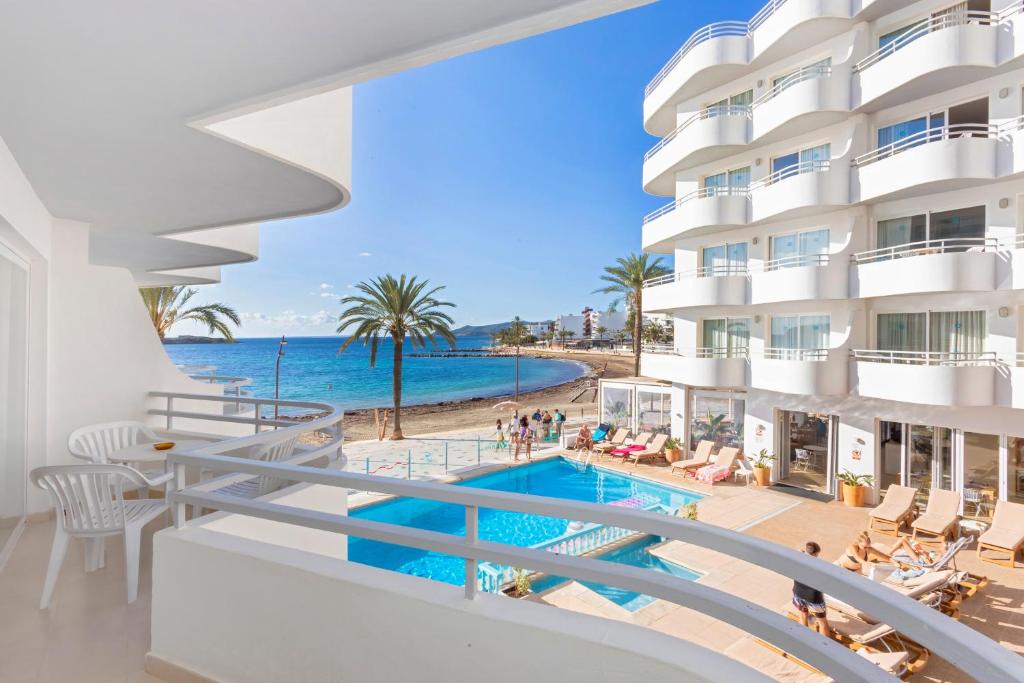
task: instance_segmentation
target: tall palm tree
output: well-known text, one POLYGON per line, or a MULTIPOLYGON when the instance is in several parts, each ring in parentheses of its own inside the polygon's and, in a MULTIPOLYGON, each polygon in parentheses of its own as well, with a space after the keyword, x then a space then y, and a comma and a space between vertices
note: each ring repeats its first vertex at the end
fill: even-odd
POLYGON ((622 298, 627 306, 633 313, 633 331, 634 371, 636 375, 640 375, 640 362, 642 338, 642 298, 644 281, 653 278, 668 274, 670 270, 664 266, 660 257, 652 260, 649 254, 643 253, 616 258, 616 265, 604 267, 605 274, 600 279, 610 284, 598 289, 593 293, 615 294, 622 298))
POLYGON ((519 316, 515 316, 508 327, 501 331, 502 343, 507 346, 514 346, 516 351, 515 374, 515 386, 514 399, 518 400, 519 394, 520 356, 522 345, 528 343, 530 335, 527 325, 521 320, 519 316))
POLYGON ((393 344, 393 394, 394 416, 392 440, 404 439, 401 426, 401 404, 403 347, 407 337, 413 349, 425 347, 428 341, 434 346, 441 337, 453 349, 456 341, 451 329, 454 319, 440 309, 447 307, 454 307, 454 303, 438 300, 435 295, 445 287, 441 286, 428 289, 429 280, 419 281, 416 276, 408 277, 403 274, 398 278, 388 274, 355 285, 361 294, 343 297, 339 302, 344 306, 350 306, 340 314, 337 332, 342 335, 349 327, 356 326, 354 332, 340 345, 339 354, 357 340, 370 347, 369 367, 375 367, 378 346, 383 337, 390 336, 393 344))
POLYGON ((228 321, 239 327, 241 323, 240 318, 234 309, 222 303, 214 303, 185 308, 186 305, 199 290, 182 286, 162 287, 143 288, 139 291, 161 343, 172 326, 181 321, 195 321, 207 326, 210 333, 218 332, 229 341, 234 341, 234 336, 228 325, 228 321))

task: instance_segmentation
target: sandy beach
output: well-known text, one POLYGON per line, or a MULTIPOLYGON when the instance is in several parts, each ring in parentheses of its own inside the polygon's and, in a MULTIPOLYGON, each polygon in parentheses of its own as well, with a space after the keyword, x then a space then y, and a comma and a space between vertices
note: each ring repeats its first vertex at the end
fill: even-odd
MULTIPOLYGON (((533 392, 520 394, 520 402, 531 410, 538 407, 552 412, 557 408, 562 409, 571 418, 578 418, 582 410, 587 418, 597 417, 596 391, 588 391, 575 402, 569 400, 600 373, 606 378, 633 376, 633 357, 629 355, 617 355, 577 351, 541 350, 523 350, 523 355, 570 360, 586 364, 590 369, 588 374, 576 380, 533 392)), ((493 406, 503 400, 512 399, 510 395, 402 407, 402 428, 406 436, 491 426, 497 418, 507 419, 507 414, 500 414, 493 410, 493 406)), ((373 409, 346 412, 345 423, 346 440, 357 440, 377 438, 373 409)), ((391 410, 389 405, 380 408, 391 410)))

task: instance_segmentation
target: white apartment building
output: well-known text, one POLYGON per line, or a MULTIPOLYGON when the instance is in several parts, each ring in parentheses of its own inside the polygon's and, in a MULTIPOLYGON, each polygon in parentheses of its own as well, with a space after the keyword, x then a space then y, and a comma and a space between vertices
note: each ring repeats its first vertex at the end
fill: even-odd
POLYGON ((582 314, 570 314, 555 316, 554 327, 555 336, 559 338, 562 333, 568 334, 571 333, 575 339, 582 339, 585 335, 584 333, 587 326, 586 316, 582 314))
POLYGON ((590 312, 592 333, 596 336, 598 327, 605 327, 605 336, 612 335, 625 329, 627 314, 623 311, 599 311, 595 310, 590 312))
POLYGON ((672 430, 692 443, 704 437, 776 453, 773 480, 830 495, 836 494, 835 474, 844 471, 873 476, 876 495, 894 482, 921 488, 922 503, 930 487, 963 491, 965 517, 989 519, 997 499, 1024 501, 1024 45, 1024 17, 1019 3, 876 0, 872 2, 788 2, 747 22, 722 22, 689 41, 647 87, 644 104, 644 128, 663 139, 646 154, 643 171, 644 190, 673 200, 643 220, 643 249, 675 257, 675 273, 647 284, 643 310, 674 316, 675 348, 651 350, 643 356, 642 374, 673 382, 672 430))

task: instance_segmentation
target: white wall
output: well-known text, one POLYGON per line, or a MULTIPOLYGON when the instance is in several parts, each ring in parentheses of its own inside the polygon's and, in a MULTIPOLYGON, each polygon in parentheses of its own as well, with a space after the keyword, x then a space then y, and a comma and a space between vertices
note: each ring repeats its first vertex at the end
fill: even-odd
POLYGON ((181 530, 167 529, 154 536, 154 583, 151 656, 223 682, 411 681, 520 683, 524 681, 641 680, 647 682, 770 680, 735 661, 691 643, 633 625, 484 593, 472 602, 465 599, 462 588, 193 527, 181 530))

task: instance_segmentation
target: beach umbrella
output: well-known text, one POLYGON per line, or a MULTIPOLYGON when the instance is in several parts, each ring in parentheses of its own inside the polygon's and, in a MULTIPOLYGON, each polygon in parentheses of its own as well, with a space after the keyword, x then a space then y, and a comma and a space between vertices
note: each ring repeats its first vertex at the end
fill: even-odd
POLYGON ((499 403, 492 407, 495 410, 503 411, 506 410, 511 411, 519 409, 522 405, 518 402, 513 400, 507 400, 499 403))

